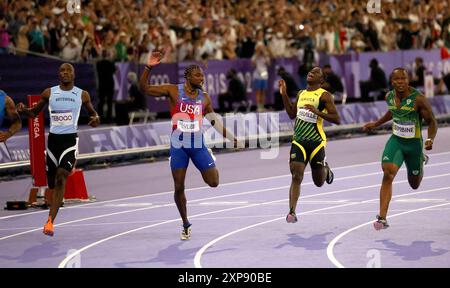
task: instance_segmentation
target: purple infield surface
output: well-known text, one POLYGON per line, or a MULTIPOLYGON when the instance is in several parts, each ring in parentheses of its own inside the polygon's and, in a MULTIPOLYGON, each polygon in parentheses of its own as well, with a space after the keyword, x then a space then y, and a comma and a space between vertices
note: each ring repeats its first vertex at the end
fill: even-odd
MULTIPOLYGON (((261 160, 261 149, 216 155, 221 183, 218 188, 208 188, 191 162, 186 180, 189 219, 193 223, 191 241, 180 241, 181 221, 173 201, 172 182, 168 161, 111 168, 84 172, 89 194, 97 196, 97 202, 86 204, 69 204, 61 210, 55 222, 55 237, 43 236, 42 229, 48 210, 0 211, 0 267, 417 267, 450 267, 450 128, 441 128, 432 150, 421 186, 416 190, 409 188, 404 165, 398 174, 393 185, 393 195, 388 215, 389 229, 376 232, 372 225, 379 208, 379 189, 382 177, 380 159, 388 135, 330 141, 326 149, 327 159, 335 174, 334 183, 318 188, 313 185, 309 168, 304 178, 297 210, 299 221, 294 224, 286 223, 285 218, 288 208, 288 192, 290 181, 288 162, 290 146, 281 146, 277 159, 261 160)), ((0 182, 0 201, 26 199, 31 179, 0 182)))

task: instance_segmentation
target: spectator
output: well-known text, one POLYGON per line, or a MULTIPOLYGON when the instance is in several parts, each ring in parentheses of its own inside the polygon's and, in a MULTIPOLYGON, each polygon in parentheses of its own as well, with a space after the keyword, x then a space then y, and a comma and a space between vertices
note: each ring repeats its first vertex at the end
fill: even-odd
POLYGON ((437 87, 437 94, 449 94, 450 92, 450 73, 448 73, 444 75, 443 76, 439 81, 437 87), (446 89, 446 91, 445 92, 444 85, 446 89), (445 93, 446 92, 448 93, 445 93))
POLYGON ((287 42, 285 38, 281 29, 279 29, 272 38, 269 42, 268 47, 271 55, 276 58, 279 57, 285 57, 285 56, 287 52, 287 42))
POLYGON ((268 79, 269 75, 268 71, 268 67, 270 63, 269 53, 264 45, 260 45, 256 47, 254 56, 252 58, 252 62, 255 68, 253 75, 255 92, 256 96, 257 112, 261 112, 265 111, 264 105, 265 103, 265 96, 266 90, 268 86, 268 79))
POLYGON ((255 47, 259 45, 262 45, 267 46, 267 40, 265 39, 265 35, 264 30, 260 28, 256 32, 255 39, 255 43, 256 41, 255 47))
POLYGON ((416 88, 419 87, 423 87, 424 85, 424 74, 426 70, 425 66, 424 65, 423 60, 421 57, 417 57, 415 60, 415 68, 411 78, 410 85, 416 88))
POLYGON ((364 103, 375 99, 369 98, 369 93, 373 91, 380 91, 381 93, 388 87, 385 72, 378 66, 378 62, 375 58, 370 61, 369 66, 371 70, 370 72, 370 76, 369 80, 365 81, 360 81, 360 85, 361 99, 364 103))
POLYGON ((363 33, 364 33, 364 27, 361 13, 360 12, 358 9, 354 9, 351 13, 350 27, 351 26, 356 28, 358 32, 363 33))
POLYGON ((230 69, 227 74, 226 77, 228 81, 228 85, 227 92, 218 95, 219 108, 220 112, 224 113, 232 111, 232 107, 233 103, 243 101, 247 99, 246 91, 244 83, 239 78, 235 69, 230 69))
MULTIPOLYGON (((8 26, 8 33, 14 45, 18 46, 18 35, 21 27, 29 20, 35 19, 41 25, 28 24, 30 50, 58 55, 66 43, 60 39, 69 27, 82 32, 75 35, 76 41, 83 44, 87 36, 94 37, 97 48, 108 51, 108 56, 119 61, 128 61, 127 51, 135 51, 145 34, 149 35, 145 46, 152 45, 154 47, 168 42, 166 38, 170 38, 172 53, 164 61, 192 60, 195 54, 197 60, 208 59, 235 58, 235 52, 239 58, 249 58, 253 56, 255 47, 263 41, 273 57, 289 57, 292 53, 292 41, 295 41, 295 49, 304 49, 309 42, 314 50, 338 54, 350 51, 389 51, 395 49, 406 49, 417 48, 421 49, 438 48, 445 43, 450 46, 450 37, 447 30, 450 22, 450 5, 445 1, 432 0, 420 1, 390 1, 382 7, 382 14, 365 14, 367 1, 321 1, 315 0, 293 1, 212 1, 201 1, 187 0, 176 6, 176 1, 144 1, 140 0, 96 1, 81 1, 81 15, 69 15, 65 7, 66 1, 30 0, 4 1, 0 0, 8 26), (184 29, 192 34, 192 52, 186 53, 186 48, 179 39, 184 29), (194 45, 201 35, 206 36, 215 45, 205 44, 207 38, 194 45), (300 23, 305 26, 303 30, 298 29, 300 23), (178 49, 185 49, 181 54, 178 49)), ((141 61, 146 59, 142 49, 138 49, 137 56, 141 61)))
POLYGON ((9 41, 10 36, 7 30, 7 24, 6 19, 2 18, 4 17, 0 15, 0 54, 6 54, 8 53, 9 41))
POLYGON ((327 48, 327 41, 325 36, 326 30, 326 25, 324 24, 317 26, 314 31, 315 42, 316 44, 315 46, 317 50, 322 52, 326 52, 327 48))
POLYGON ((312 45, 307 45, 305 49, 301 49, 299 50, 298 57, 300 61, 300 65, 298 69, 298 74, 300 78, 300 89, 305 89, 306 87, 306 80, 308 72, 315 66, 317 66, 318 60, 318 56, 317 52, 313 49, 312 45))
POLYGON ((382 52, 390 51, 395 49, 395 38, 391 36, 394 35, 394 31, 395 27, 391 24, 387 24, 389 25, 385 25, 382 29, 382 33, 381 33, 379 38, 380 42, 380 48, 382 52))
POLYGON ((242 34, 243 32, 243 37, 239 42, 237 48, 237 54, 239 58, 245 58, 250 59, 254 55, 256 42, 255 44, 253 34, 252 36, 253 32, 249 27, 245 28, 244 26, 242 34))
POLYGON ((127 76, 128 81, 130 85, 128 92, 129 94, 129 100, 131 104, 130 110, 133 111, 143 110, 147 109, 147 99, 145 95, 140 91, 138 81, 137 74, 134 72, 129 72, 127 76))
POLYGON ((352 37, 350 45, 350 51, 356 52, 359 53, 366 51, 367 44, 368 43, 364 42, 364 38, 362 34, 358 32, 352 37))
MULTIPOLYGON (((334 28, 331 23, 328 23, 328 25, 326 25, 326 30, 324 34, 326 51, 331 54, 336 54, 337 52, 336 41, 335 41, 337 37, 336 37, 334 28)), ((309 68, 308 73, 310 70, 309 68)))
POLYGON ((374 23, 371 21, 369 21, 368 27, 364 34, 365 38, 365 42, 368 43, 367 51, 379 51, 380 49, 380 43, 378 38, 378 34, 374 23))
POLYGON ((8 24, 8 28, 9 34, 14 38, 12 39, 17 39, 19 32, 20 28, 27 24, 27 14, 28 10, 25 8, 20 8, 22 9, 18 10, 16 14, 13 13, 8 24))
MULTIPOLYGON (((182 37, 178 39, 177 48, 177 61, 181 62, 182 61, 192 60, 193 58, 193 47, 191 39, 192 39, 192 35, 190 31, 185 31, 182 36, 182 37)), ((146 63, 146 59, 145 62, 143 63, 146 63)))
POLYGON ((48 27, 49 41, 49 53, 53 55, 58 54, 61 52, 61 47, 60 45, 63 29, 61 22, 56 19, 57 18, 53 18, 51 19, 48 27))
POLYGON ((87 37, 83 44, 82 50, 81 52, 81 56, 84 62, 88 62, 92 61, 97 58, 99 54, 96 46, 94 41, 91 37, 87 37))
POLYGON ((127 61, 128 56, 127 53, 127 36, 125 32, 121 32, 119 35, 119 41, 115 44, 116 56, 115 60, 119 62, 126 61, 127 61))
POLYGON ((399 49, 404 50, 408 50, 412 48, 413 44, 413 35, 411 31, 410 30, 409 25, 403 25, 401 29, 398 31, 397 36, 397 44, 399 49))
POLYGON ((16 42, 16 46, 19 50, 20 49, 16 54, 19 55, 24 56, 28 53, 25 52, 29 50, 29 43, 27 35, 28 33, 28 26, 26 25, 24 25, 20 27, 17 38, 16 42))
POLYGON ((30 25, 28 26, 31 27, 28 33, 29 46, 29 50, 33 52, 42 53, 46 52, 45 51, 45 47, 44 36, 42 32, 38 26, 38 21, 36 18, 32 17, 29 21, 30 25))
POLYGON ((76 38, 70 38, 62 50, 61 54, 61 58, 62 58, 66 61, 74 62, 77 61, 81 60, 81 49, 80 44, 77 42, 76 38))
POLYGON ((230 41, 227 42, 226 41, 222 47, 223 55, 224 60, 225 59, 227 59, 231 60, 237 58, 237 55, 235 51, 236 49, 234 44, 230 41))
POLYGON ((331 93, 334 94, 337 92, 342 93, 344 92, 344 88, 341 80, 339 76, 335 74, 331 67, 332 66, 328 64, 323 66, 323 72, 325 75, 325 85, 322 87, 331 93))
POLYGON ((145 95, 140 91, 138 81, 137 74, 134 72, 130 72, 127 74, 127 78, 129 85, 128 94, 128 98, 123 101, 118 101, 116 104, 116 125, 127 125, 129 122, 129 113, 133 111, 139 111, 147 109, 147 99, 145 95))
POLYGON ((114 93, 114 75, 116 70, 114 64, 111 60, 107 58, 107 51, 103 51, 101 60, 97 62, 96 66, 97 70, 99 88, 98 89, 99 101, 97 111, 103 123, 111 123, 112 119, 112 104, 114 93), (106 102, 106 111, 105 113, 104 106, 106 102))

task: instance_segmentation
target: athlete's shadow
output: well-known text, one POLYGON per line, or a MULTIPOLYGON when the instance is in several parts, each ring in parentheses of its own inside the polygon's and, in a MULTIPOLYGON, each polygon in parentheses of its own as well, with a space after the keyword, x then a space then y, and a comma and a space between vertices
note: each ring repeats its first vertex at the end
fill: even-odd
POLYGON ((304 248, 308 250, 321 250, 326 249, 328 244, 327 236, 333 233, 331 232, 327 232, 320 234, 313 235, 310 237, 303 237, 297 234, 292 233, 286 235, 288 236, 287 243, 283 243, 274 247, 276 249, 280 249, 286 246, 291 246, 299 248, 304 248))
MULTIPOLYGON (((126 268, 137 267, 136 264, 143 264, 138 266, 151 266, 145 264, 158 263, 171 266, 179 265, 183 265, 187 263, 191 265, 195 256, 197 252, 201 247, 182 249, 182 245, 187 242, 181 241, 172 245, 171 245, 166 248, 159 251, 157 256, 149 260, 143 261, 135 261, 115 263, 115 266, 121 268, 126 268)), ((204 254, 216 253, 235 249, 223 249, 221 250, 213 251, 209 251, 204 254)))
POLYGON ((390 240, 379 240, 375 242, 381 242, 387 249, 377 249, 380 250, 394 252, 394 256, 402 257, 402 260, 411 261, 419 260, 425 257, 433 257, 442 255, 450 251, 448 250, 439 248, 434 250, 431 246, 435 241, 415 241, 408 245, 400 245, 390 240))
MULTIPOLYGON (((48 258, 57 258, 66 256, 67 252, 56 253, 60 250, 58 249, 59 244, 55 241, 47 241, 39 244, 40 245, 33 246, 23 251, 21 255, 15 257, 11 256, 4 255, 0 255, 0 259, 3 259, 11 261, 15 260, 19 263, 31 263, 40 260, 48 258)), ((7 251, 11 253, 17 252, 17 250, 11 249, 7 251)), ((3 248, 2 250, 6 252, 3 248)))

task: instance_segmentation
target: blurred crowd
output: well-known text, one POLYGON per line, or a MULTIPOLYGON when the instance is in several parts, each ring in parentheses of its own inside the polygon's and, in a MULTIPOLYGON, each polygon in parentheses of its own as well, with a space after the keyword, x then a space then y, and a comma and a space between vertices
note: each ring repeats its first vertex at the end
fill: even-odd
POLYGON ((334 54, 369 51, 388 51, 398 49, 424 49, 450 47, 450 4, 448 0, 381 0, 380 10, 367 11, 367 1, 355 0, 151 0, 0 0, 0 54, 12 51, 20 55, 30 51, 57 56, 69 61, 88 61, 105 58, 115 61, 131 61, 144 62, 150 52, 156 49, 166 51, 165 62, 217 59, 252 58, 258 49, 267 57, 304 57, 306 49, 334 54), (73 9, 67 9, 67 1, 73 9))

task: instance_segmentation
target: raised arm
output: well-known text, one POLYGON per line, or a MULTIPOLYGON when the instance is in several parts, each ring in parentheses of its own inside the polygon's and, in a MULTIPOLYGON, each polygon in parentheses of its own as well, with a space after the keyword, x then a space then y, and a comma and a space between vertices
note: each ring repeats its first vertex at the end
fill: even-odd
POLYGON ((428 126, 428 136, 425 142, 425 149, 427 150, 431 150, 433 145, 434 139, 437 133, 437 122, 434 116, 431 106, 426 98, 422 95, 416 97, 416 106, 419 113, 423 119, 424 119, 428 126))
POLYGON ((168 97, 172 100, 173 95, 176 95, 176 91, 177 89, 176 85, 171 84, 155 85, 150 85, 148 82, 150 72, 154 66, 160 63, 164 55, 160 52, 153 52, 149 57, 148 62, 140 78, 139 85, 141 91, 145 94, 155 97, 168 97))
POLYGON ((5 101, 5 108, 7 117, 11 120, 12 123, 7 132, 0 132, 0 142, 4 142, 20 130, 22 126, 21 120, 19 115, 17 111, 13 100, 8 96, 6 96, 5 101))
MULTIPOLYGON (((378 127, 391 120, 392 120, 392 113, 388 110, 381 118, 376 121, 374 121, 367 123, 363 126, 363 130, 365 131, 369 131, 378 127)), ((386 101, 389 94, 388 92, 385 96, 385 99, 386 101)))
POLYGON ((282 96, 283 103, 286 111, 290 119, 294 119, 296 117, 297 113, 297 106, 296 104, 298 100, 299 95, 297 95, 297 99, 295 103, 292 103, 286 91, 287 90, 285 81, 283 80, 279 80, 279 89, 280 93, 282 96))
POLYGON ((320 101, 324 103, 327 111, 327 113, 324 113, 318 110, 318 109, 311 105, 305 105, 305 109, 306 109, 317 115, 317 116, 322 118, 325 120, 335 124, 340 124, 340 118, 335 105, 334 103, 333 96, 328 92, 323 92, 320 98, 320 101))
POLYGON ((26 108, 26 107, 23 103, 19 103, 17 106, 17 112, 33 118, 37 116, 42 110, 49 101, 50 93, 50 88, 46 88, 41 94, 41 97, 37 104, 35 105, 31 108, 26 108))
POLYGON ((90 117, 90 120, 88 124, 89 125, 92 127, 96 127, 100 125, 100 119, 92 104, 89 93, 87 91, 83 91, 82 94, 82 102, 83 106, 87 111, 90 117))
POLYGON ((366 131, 368 131, 376 128, 391 120, 392 118, 392 113, 388 110, 381 118, 374 122, 371 122, 367 123, 363 126, 363 130, 366 131))

